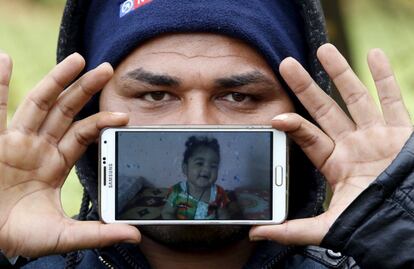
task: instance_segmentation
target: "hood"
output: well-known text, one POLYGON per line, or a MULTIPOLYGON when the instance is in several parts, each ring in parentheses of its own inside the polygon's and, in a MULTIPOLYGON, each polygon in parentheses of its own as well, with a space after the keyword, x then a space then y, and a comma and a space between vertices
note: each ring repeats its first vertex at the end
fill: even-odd
MULTIPOLYGON (((288 218, 299 218, 313 216, 319 214, 323 209, 323 204, 325 197, 325 181, 322 176, 314 167, 303 153, 296 145, 291 145, 290 162, 289 205, 289 214, 288 218)), ((310 73, 320 87, 330 94, 330 81, 327 75, 316 58, 316 51, 319 46, 327 42, 324 15, 320 4, 318 0, 296 0, 296 4, 305 27, 306 39, 306 45, 308 50, 307 65, 310 73)), ((77 52, 84 55, 85 49, 82 40, 84 36, 83 28, 86 22, 86 15, 91 1, 83 0, 68 0, 64 12, 61 24, 57 52, 57 61, 59 62, 72 53, 77 52)), ((91 213, 93 217, 97 217, 98 199, 98 149, 97 145, 91 145, 76 164, 76 172, 85 191, 92 203, 91 213)), ((99 109, 98 95, 93 98, 77 116, 76 120, 82 119, 97 112, 99 109)), ((308 119, 310 117, 304 111, 302 107, 297 107, 297 111, 308 119)))

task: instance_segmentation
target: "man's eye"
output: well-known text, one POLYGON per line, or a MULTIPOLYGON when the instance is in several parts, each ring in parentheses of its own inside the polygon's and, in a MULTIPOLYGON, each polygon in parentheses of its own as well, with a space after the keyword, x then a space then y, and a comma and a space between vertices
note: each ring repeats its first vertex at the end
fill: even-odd
POLYGON ((162 101, 166 101, 173 100, 174 98, 172 95, 166 92, 160 91, 153 91, 155 92, 151 92, 144 94, 141 96, 144 100, 152 102, 162 101))
POLYGON ((227 94, 223 96, 222 95, 222 99, 230 102, 240 102, 249 101, 251 98, 252 97, 246 94, 235 92, 232 93, 227 94))

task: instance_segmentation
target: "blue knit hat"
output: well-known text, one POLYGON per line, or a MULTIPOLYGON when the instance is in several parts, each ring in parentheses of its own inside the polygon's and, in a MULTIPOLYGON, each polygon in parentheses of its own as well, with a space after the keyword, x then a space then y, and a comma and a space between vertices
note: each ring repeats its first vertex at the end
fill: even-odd
POLYGON ((84 26, 83 47, 83 52, 87 62, 87 69, 89 70, 106 61, 116 66, 130 53, 138 46, 147 40, 165 33, 203 32, 220 34, 243 40, 261 53, 275 73, 278 74, 278 68, 281 61, 288 56, 294 57, 305 66, 308 53, 304 32, 303 21, 293 0, 264 0, 260 1, 244 0, 202 0, 198 1, 190 0, 92 0, 88 10, 84 26))

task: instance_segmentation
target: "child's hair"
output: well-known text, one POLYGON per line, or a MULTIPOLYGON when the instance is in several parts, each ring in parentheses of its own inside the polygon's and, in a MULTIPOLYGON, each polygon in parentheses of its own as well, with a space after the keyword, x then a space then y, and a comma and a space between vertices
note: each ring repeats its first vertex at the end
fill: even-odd
POLYGON ((187 139, 187 140, 185 144, 186 149, 184 153, 183 163, 186 164, 188 163, 188 159, 192 156, 197 149, 201 147, 206 147, 212 149, 217 155, 220 161, 220 147, 217 139, 215 138, 204 136, 192 136, 187 139))

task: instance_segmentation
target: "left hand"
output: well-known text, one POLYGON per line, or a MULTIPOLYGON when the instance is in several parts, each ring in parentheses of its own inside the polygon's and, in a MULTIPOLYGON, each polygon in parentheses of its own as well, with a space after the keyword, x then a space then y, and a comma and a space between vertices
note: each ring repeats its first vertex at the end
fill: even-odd
POLYGON ((332 44, 325 44, 318 49, 318 58, 338 89, 350 113, 351 119, 345 113, 329 96, 320 89, 307 72, 294 58, 286 58, 280 65, 280 73, 292 90, 320 127, 316 126, 295 113, 282 114, 276 117, 272 123, 274 128, 287 132, 292 139, 299 145, 315 166, 325 177, 333 192, 333 196, 327 211, 318 216, 304 219, 290 220, 280 225, 258 226, 252 228, 249 235, 252 240, 270 239, 284 244, 307 245, 319 245, 329 229, 338 217, 362 191, 366 189, 392 161, 401 149, 413 131, 413 125, 403 101, 395 78, 385 54, 380 49, 374 49, 369 53, 368 62, 376 86, 382 109, 382 114, 368 91, 352 70, 344 58, 332 44))

